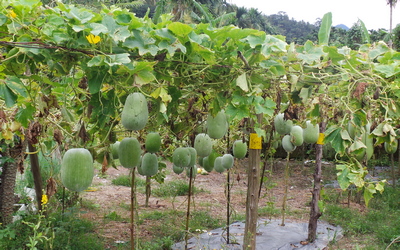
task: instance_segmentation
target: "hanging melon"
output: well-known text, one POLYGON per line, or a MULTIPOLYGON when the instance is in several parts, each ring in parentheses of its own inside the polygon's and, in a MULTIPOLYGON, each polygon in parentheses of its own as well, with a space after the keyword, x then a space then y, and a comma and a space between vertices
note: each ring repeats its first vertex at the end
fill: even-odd
POLYGON ((145 147, 146 151, 150 152, 151 153, 155 153, 159 151, 161 146, 161 137, 158 133, 154 132, 147 134, 145 142, 145 147))
POLYGON ((213 149, 209 156, 203 158, 203 167, 207 172, 211 172, 214 169, 215 159, 220 155, 214 150, 213 149))
POLYGON ((197 151, 192 147, 188 147, 187 150, 189 151, 190 155, 190 162, 188 166, 189 167, 195 166, 196 164, 197 155, 197 151))
POLYGON ((211 138, 215 139, 219 139, 223 137, 226 133, 228 129, 228 124, 227 117, 224 111, 222 110, 217 113, 215 117, 210 114, 208 114, 207 121, 207 133, 210 137, 211 138))
POLYGON ((121 122, 124 127, 128 130, 140 130, 144 128, 148 120, 148 109, 147 102, 145 96, 141 93, 138 92, 129 94, 126 100, 122 111, 121 118, 121 122))
POLYGON ((118 154, 118 150, 120 142, 118 141, 113 144, 111 144, 111 152, 113 159, 117 159, 119 158, 118 154))
POLYGON ((183 167, 179 167, 174 164, 173 165, 173 171, 174 173, 179 175, 180 174, 184 171, 184 168, 183 167))
POLYGON ((236 140, 233 145, 233 156, 239 159, 243 159, 246 156, 247 152, 247 144, 243 142, 240 140, 236 140))
POLYGON ((319 124, 314 125, 310 122, 312 121, 306 121, 306 128, 303 129, 303 139, 305 143, 316 143, 319 137, 319 124))
POLYGON ((285 114, 281 113, 277 115, 276 115, 274 119, 274 123, 275 131, 279 133, 280 135, 284 135, 289 134, 293 125, 293 122, 290 120, 286 120, 284 119, 284 115, 285 114))
POLYGON ((141 165, 140 167, 143 174, 143 175, 151 177, 152 176, 158 173, 158 159, 156 155, 152 153, 147 153, 143 155, 141 165))
POLYGON ((234 157, 230 154, 224 154, 222 157, 222 163, 221 161, 222 166, 226 169, 229 169, 233 167, 234 161, 234 157))
POLYGON ((390 142, 384 142, 384 148, 386 152, 386 153, 390 154, 394 154, 397 150, 398 146, 398 142, 396 138, 395 140, 394 140, 390 142))
POLYGON ((296 146, 292 144, 291 140, 291 136, 289 135, 285 135, 282 139, 282 147, 283 147, 285 151, 289 153, 295 150, 296 148, 296 146))
POLYGON ((195 136, 194 147, 199 157, 205 157, 209 155, 212 151, 212 141, 208 134, 201 133, 195 136))
POLYGON ((132 168, 136 166, 140 163, 141 151, 141 147, 139 141, 135 138, 130 138, 132 137, 128 138, 124 138, 120 143, 118 150, 118 154, 121 165, 126 168, 132 168))
POLYGON ((190 166, 186 168, 186 174, 189 179, 190 177, 190 171, 192 171, 192 178, 195 178, 197 174, 197 166, 195 165, 191 166, 190 166))
POLYGON ((67 151, 64 155, 62 160, 60 172, 62 184, 69 190, 78 192, 82 191, 86 189, 91 185, 94 175, 93 160, 92 156, 88 150, 83 148, 72 148, 67 151))
POLYGON ((291 140, 292 144, 296 146, 301 146, 303 143, 303 130, 300 126, 296 125, 294 126, 293 126, 290 132, 291 140))
POLYGON ((191 154, 187 147, 180 147, 178 149, 177 147, 173 153, 172 160, 173 158, 173 164, 179 167, 183 168, 189 166, 189 165, 191 161, 191 154))
POLYGON ((222 156, 219 156, 215 159, 214 164, 214 170, 219 173, 221 173, 225 171, 226 169, 223 167, 222 162, 222 156))

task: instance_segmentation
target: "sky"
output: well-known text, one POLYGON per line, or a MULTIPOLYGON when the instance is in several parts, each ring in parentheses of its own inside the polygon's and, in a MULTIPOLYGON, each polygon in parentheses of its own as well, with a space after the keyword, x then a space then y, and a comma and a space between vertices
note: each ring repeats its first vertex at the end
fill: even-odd
MULTIPOLYGON (((306 22, 314 24, 317 18, 322 18, 326 12, 332 12, 332 18, 333 26, 340 24, 344 24, 349 28, 360 19, 361 19, 369 30, 374 29, 385 28, 389 31, 390 19, 390 9, 386 0, 228 0, 229 3, 235 4, 240 7, 243 6, 249 8, 256 8, 264 14, 269 15, 276 14, 280 11, 286 12, 289 18, 292 18, 298 21, 304 20, 306 22)), ((393 28, 400 23, 400 0, 393 10, 393 28)))

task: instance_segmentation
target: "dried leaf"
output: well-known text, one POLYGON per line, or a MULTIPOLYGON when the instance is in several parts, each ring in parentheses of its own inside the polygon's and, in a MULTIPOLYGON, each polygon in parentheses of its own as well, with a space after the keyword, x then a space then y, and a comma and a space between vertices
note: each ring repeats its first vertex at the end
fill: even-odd
POLYGON ((102 174, 105 174, 106 170, 107 172, 108 166, 108 161, 107 157, 108 153, 104 153, 104 155, 102 165, 102 174))
POLYGON ((47 181, 46 192, 46 196, 47 194, 48 199, 56 193, 57 189, 57 185, 55 179, 52 177, 50 177, 47 181))
POLYGON ((54 132, 54 133, 53 137, 56 142, 60 145, 62 145, 63 136, 60 130, 59 129, 55 129, 54 132))
POLYGON ((368 83, 364 82, 359 82, 356 87, 355 91, 353 93, 353 97, 359 99, 361 99, 362 96, 365 91, 366 87, 367 87, 368 83))

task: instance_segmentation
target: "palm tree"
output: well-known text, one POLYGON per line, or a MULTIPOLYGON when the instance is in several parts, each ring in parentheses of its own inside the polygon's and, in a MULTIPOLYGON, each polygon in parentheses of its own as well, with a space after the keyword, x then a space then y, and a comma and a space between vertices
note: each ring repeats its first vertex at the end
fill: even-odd
POLYGON ((389 5, 390 9, 390 20, 389 33, 390 37, 389 44, 390 48, 392 45, 392 31, 393 25, 392 27, 393 15, 393 7, 394 9, 397 3, 397 0, 386 0, 388 5, 389 5))

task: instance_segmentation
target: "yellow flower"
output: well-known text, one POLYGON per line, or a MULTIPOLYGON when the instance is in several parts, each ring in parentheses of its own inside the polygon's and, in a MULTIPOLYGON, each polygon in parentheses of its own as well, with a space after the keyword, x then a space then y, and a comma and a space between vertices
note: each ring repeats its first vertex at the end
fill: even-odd
POLYGON ((46 194, 43 194, 42 197, 41 201, 42 205, 44 205, 48 203, 48 198, 46 194))
POLYGON ((18 15, 12 10, 8 11, 8 12, 7 16, 11 18, 14 18, 18 15))
POLYGON ((96 36, 92 34, 88 34, 90 35, 86 36, 86 40, 87 39, 89 43, 94 44, 96 44, 101 41, 101 40, 100 36, 96 36))

